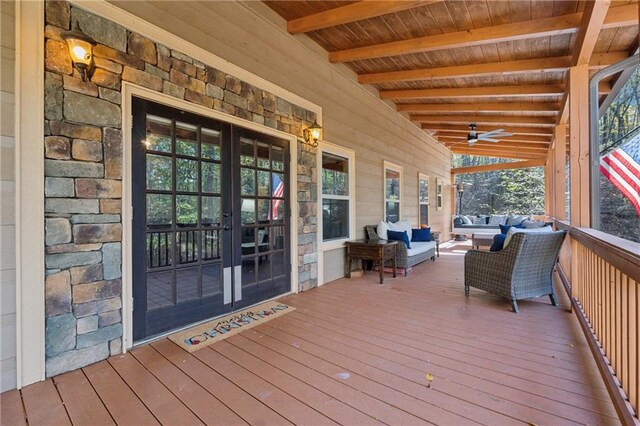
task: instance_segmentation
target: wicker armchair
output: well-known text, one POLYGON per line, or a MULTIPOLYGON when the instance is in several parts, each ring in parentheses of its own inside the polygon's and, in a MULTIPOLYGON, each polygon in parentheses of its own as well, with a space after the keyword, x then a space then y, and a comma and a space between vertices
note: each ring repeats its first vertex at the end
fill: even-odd
POLYGON ((513 312, 519 313, 517 300, 548 295, 553 305, 557 307, 557 303, 552 284, 552 273, 566 233, 564 230, 546 233, 515 233, 506 248, 498 252, 492 252, 476 250, 469 250, 465 256, 465 295, 469 296, 469 287, 479 288, 493 294, 505 297, 511 301, 513 312))

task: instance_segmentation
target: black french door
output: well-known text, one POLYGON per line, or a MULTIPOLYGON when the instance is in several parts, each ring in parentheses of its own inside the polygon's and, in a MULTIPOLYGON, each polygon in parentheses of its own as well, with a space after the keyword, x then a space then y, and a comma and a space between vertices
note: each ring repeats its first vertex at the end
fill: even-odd
POLYGON ((133 226, 133 250, 134 342, 265 300, 289 291, 290 286, 289 191, 288 184, 289 162, 287 141, 141 99, 133 98, 132 162, 133 226))

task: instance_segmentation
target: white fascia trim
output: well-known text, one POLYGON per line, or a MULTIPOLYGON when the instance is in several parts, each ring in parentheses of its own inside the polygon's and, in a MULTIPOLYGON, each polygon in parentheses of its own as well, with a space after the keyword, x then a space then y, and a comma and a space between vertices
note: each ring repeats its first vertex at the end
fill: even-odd
POLYGON ((199 105, 195 104, 127 82, 122 83, 122 105, 123 141, 122 222, 123 227, 122 256, 122 269, 123 279, 122 283, 123 351, 133 347, 133 292, 132 269, 132 221, 133 215, 131 185, 132 181, 131 160, 132 96, 138 97, 203 116, 212 118, 283 139, 289 140, 290 160, 290 195, 291 217, 290 221, 291 283, 291 292, 298 293, 298 249, 297 242, 298 238, 297 221, 292 220, 298 216, 297 191, 293 190, 297 187, 297 147, 298 141, 296 136, 259 124, 199 105))
POLYGON ((16 38, 15 85, 16 89, 15 106, 15 147, 16 285, 16 383, 19 388, 45 379, 45 282, 44 193, 44 2, 16 1, 16 38))
POLYGON ((189 56, 205 64, 213 67, 282 98, 296 105, 316 113, 318 122, 322 126, 322 107, 240 67, 165 30, 111 4, 104 0, 70 0, 70 3, 85 10, 117 23, 150 39, 189 56))

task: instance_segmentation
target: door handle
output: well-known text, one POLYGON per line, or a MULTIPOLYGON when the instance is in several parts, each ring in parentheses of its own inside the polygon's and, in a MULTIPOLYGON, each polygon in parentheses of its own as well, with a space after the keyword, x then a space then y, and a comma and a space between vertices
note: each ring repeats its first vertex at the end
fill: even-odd
POLYGON ((231 228, 231 226, 227 224, 226 223, 223 227, 224 230, 230 230, 231 228))

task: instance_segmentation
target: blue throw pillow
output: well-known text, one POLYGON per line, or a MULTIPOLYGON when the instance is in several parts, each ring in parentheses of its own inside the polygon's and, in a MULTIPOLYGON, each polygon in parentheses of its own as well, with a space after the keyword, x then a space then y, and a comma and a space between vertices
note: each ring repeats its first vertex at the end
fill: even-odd
POLYGON ((411 241, 418 242, 430 241, 431 239, 430 228, 423 228, 419 229, 412 229, 412 236, 411 241))
POLYGON ((490 251, 493 252, 501 251, 503 249, 505 240, 506 238, 506 234, 501 233, 494 236, 493 242, 491 248, 490 246, 490 251))
POLYGON ((408 249, 410 249, 411 248, 409 239, 408 235, 406 231, 393 231, 389 230, 388 233, 388 240, 403 241, 408 249))
POLYGON ((501 233, 501 234, 506 235, 508 231, 512 226, 513 225, 505 225, 501 224, 499 225, 501 233))
POLYGON ((502 234, 506 235, 507 234, 509 229, 512 227, 520 229, 523 229, 524 227, 521 222, 520 224, 514 225, 503 225, 501 224, 499 225, 501 233, 502 234))

